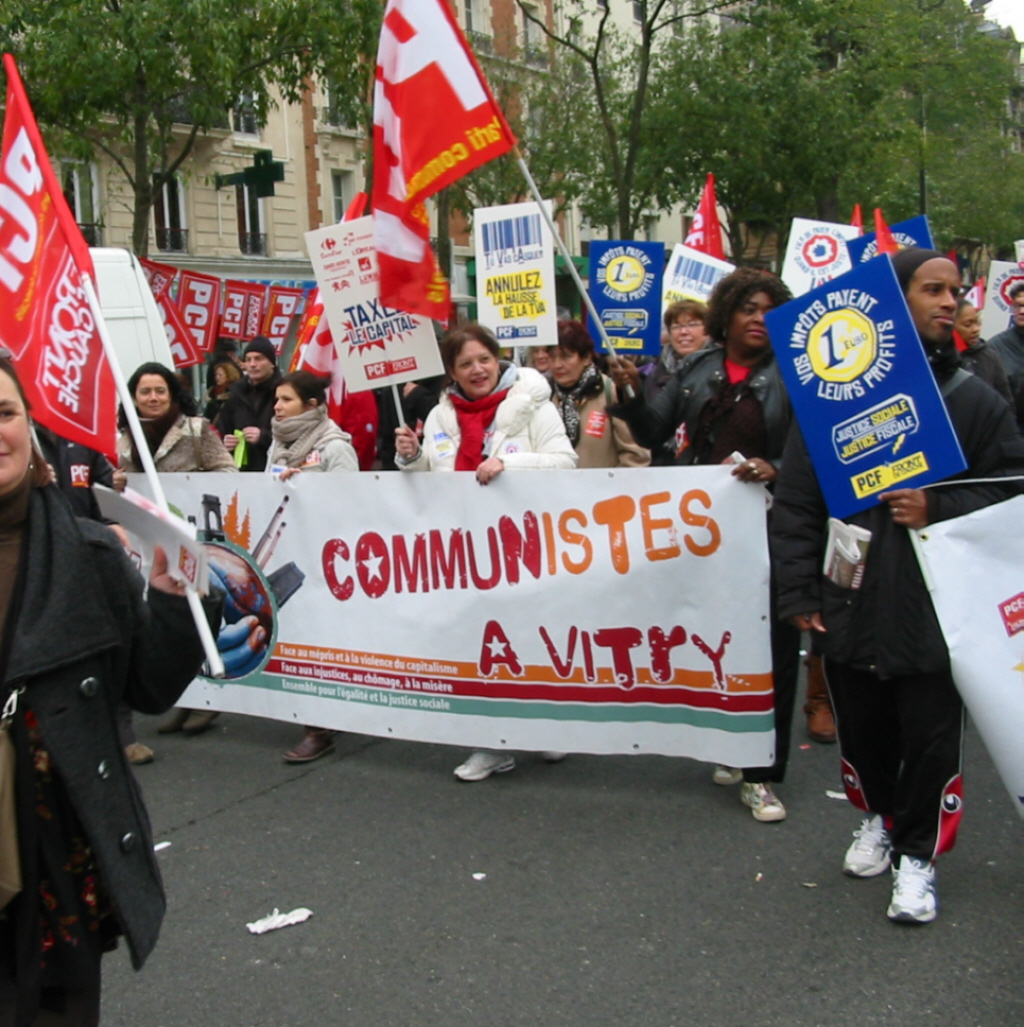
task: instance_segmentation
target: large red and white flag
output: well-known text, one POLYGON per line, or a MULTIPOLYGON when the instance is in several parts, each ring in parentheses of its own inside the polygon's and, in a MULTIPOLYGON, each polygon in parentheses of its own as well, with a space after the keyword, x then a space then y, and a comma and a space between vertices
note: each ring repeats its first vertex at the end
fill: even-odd
POLYGON ((4 53, 3 62, 7 78, 6 108, 0 156, 0 342, 10 350, 36 421, 63 437, 113 456, 115 452, 117 396, 115 382, 84 290, 83 277, 96 281, 90 253, 51 166, 13 57, 4 53))
POLYGON ((709 172, 698 208, 684 242, 685 245, 721 260, 726 260, 722 242, 721 228, 718 216, 714 175, 709 172))
POLYGON ((429 220, 423 201, 459 178, 511 149, 517 142, 489 88, 446 0, 388 0, 382 26, 377 59, 374 105, 374 176, 372 201, 380 279, 380 299, 386 306, 446 321, 449 311, 448 283, 438 269, 430 245, 429 220))

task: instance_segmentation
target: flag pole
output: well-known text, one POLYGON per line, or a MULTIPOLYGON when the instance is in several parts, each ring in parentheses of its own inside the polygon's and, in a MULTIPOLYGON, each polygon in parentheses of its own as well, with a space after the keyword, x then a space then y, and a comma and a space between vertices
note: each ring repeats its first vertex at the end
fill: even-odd
POLYGON ((521 154, 518 145, 512 147, 511 152, 533 196, 561 254, 565 261, 569 272, 591 317, 592 323, 596 326, 598 333, 612 363, 618 365, 621 360, 611 343, 609 337, 593 302, 579 275, 567 246, 564 242, 542 198, 538 188, 521 154))
MULTIPOLYGON (((170 512, 167 501, 158 477, 154 461, 142 429, 134 403, 126 382, 103 316, 96 291, 90 275, 82 271, 80 278, 115 384, 137 451, 156 503, 165 511, 170 512)), ((211 676, 219 678, 225 676, 225 667, 205 614, 199 595, 195 589, 186 585, 186 597, 201 640, 211 676)))

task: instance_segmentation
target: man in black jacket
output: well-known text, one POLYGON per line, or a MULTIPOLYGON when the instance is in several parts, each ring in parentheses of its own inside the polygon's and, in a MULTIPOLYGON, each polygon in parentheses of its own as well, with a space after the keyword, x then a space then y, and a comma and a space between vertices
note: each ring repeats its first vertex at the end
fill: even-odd
POLYGON ((234 451, 238 443, 234 431, 242 430, 246 443, 246 461, 240 469, 244 471, 264 471, 272 441, 271 426, 276 396, 276 387, 281 377, 276 365, 276 353, 272 344, 265 336, 255 336, 244 349, 244 377, 232 386, 216 422, 216 427, 220 432, 229 451, 234 451))
POLYGON ((962 804, 960 766, 964 710, 951 675, 948 651, 915 555, 909 531, 970 512, 1015 495, 1018 486, 997 478, 1020 471, 1024 462, 1024 445, 1006 402, 989 386, 960 368, 951 334, 960 278, 954 263, 936 251, 913 248, 896 254, 893 264, 968 465, 967 470, 930 489, 898 489, 879 495, 881 503, 847 520, 872 532, 861 588, 843 588, 822 575, 828 513, 799 430, 791 432, 776 488, 771 529, 772 554, 779 588, 779 615, 816 635, 835 712, 847 795, 867 815, 846 854, 843 870, 851 876, 873 877, 893 866, 893 892, 887 915, 895 922, 926 923, 936 918, 935 856, 953 847, 962 804))

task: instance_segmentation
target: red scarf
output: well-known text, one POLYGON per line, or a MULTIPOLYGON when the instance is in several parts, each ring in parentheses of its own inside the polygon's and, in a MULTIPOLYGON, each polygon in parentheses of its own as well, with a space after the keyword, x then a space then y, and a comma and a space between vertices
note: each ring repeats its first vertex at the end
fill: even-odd
POLYGON ((456 459, 455 467, 456 471, 475 470, 483 461, 483 442, 486 429, 493 420, 496 408, 505 397, 509 390, 503 389, 471 402, 452 392, 449 396, 455 410, 461 434, 461 439, 456 459))

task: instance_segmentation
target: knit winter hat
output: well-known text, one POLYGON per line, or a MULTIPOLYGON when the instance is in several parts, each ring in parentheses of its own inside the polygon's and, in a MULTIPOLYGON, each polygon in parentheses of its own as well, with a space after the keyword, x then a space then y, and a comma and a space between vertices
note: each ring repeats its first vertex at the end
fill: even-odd
POLYGON ((247 356, 251 353, 257 353, 267 357, 270 361, 276 365, 276 352, 273 345, 269 339, 261 335, 257 335, 247 344, 243 352, 243 358, 247 356))
POLYGON ((902 249, 891 257, 892 264, 902 290, 905 294, 912 278, 919 268, 926 262, 933 259, 948 259, 947 255, 936 250, 917 247, 902 249))

